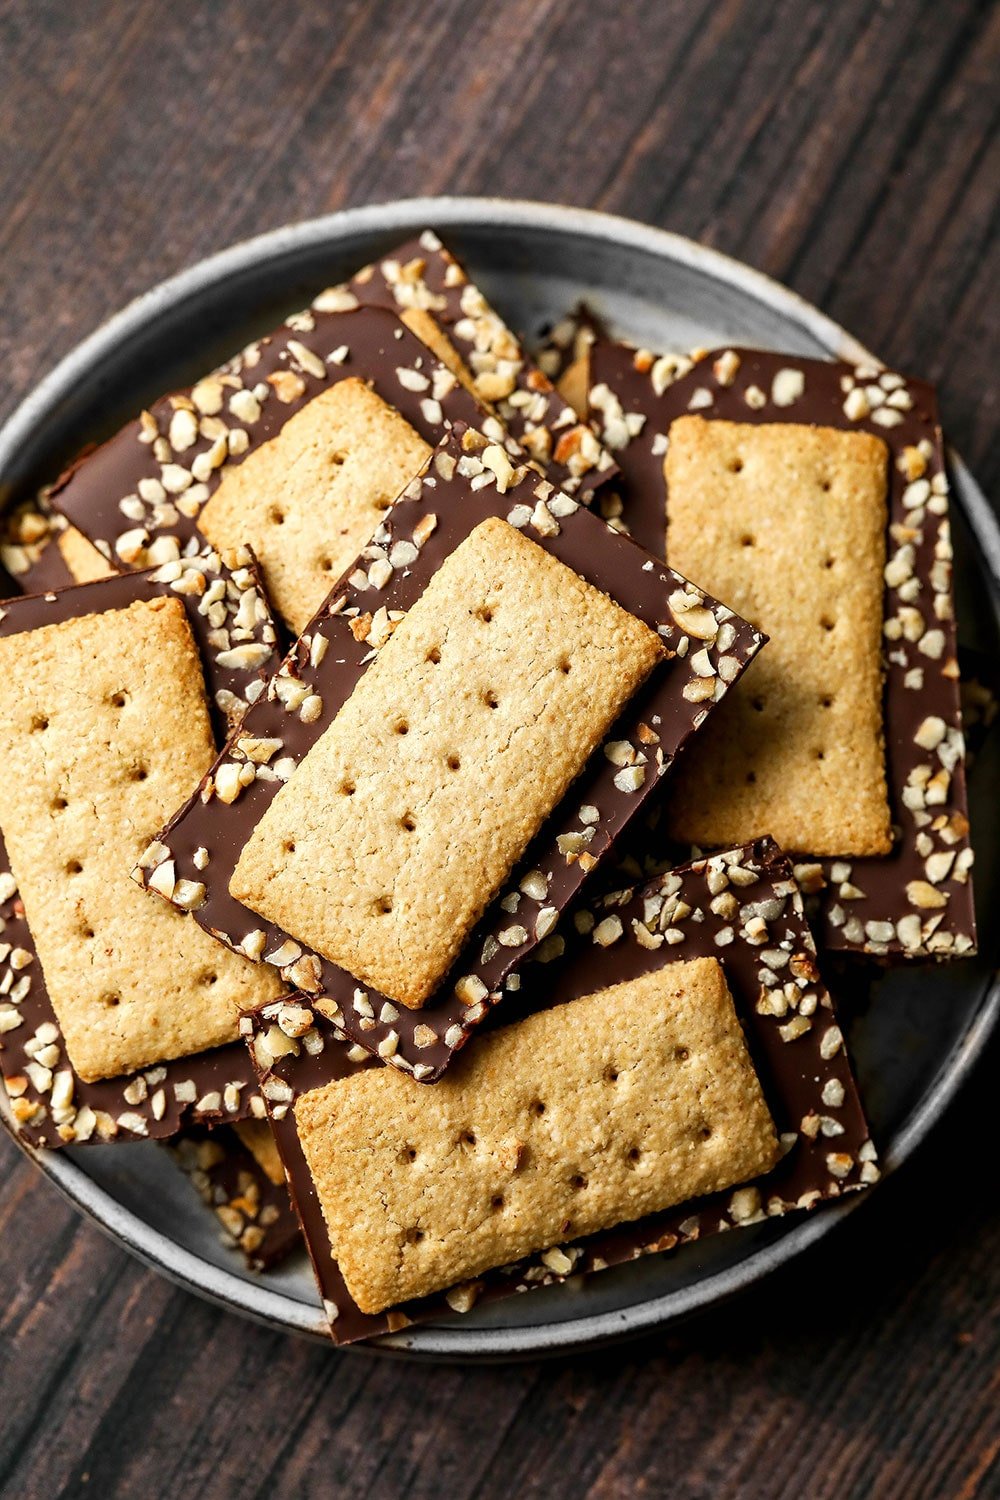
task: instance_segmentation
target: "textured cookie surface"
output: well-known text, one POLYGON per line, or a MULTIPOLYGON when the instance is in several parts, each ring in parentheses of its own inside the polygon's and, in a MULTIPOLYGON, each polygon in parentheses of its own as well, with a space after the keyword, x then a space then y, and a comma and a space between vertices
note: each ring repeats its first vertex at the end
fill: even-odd
POLYGON ((769 833, 789 851, 828 855, 882 854, 892 847, 883 747, 881 650, 887 502, 887 450, 875 436, 793 424, 750 425, 686 416, 671 424, 666 462, 668 560, 769 633, 770 643, 676 770, 665 812, 677 838, 708 846, 733 845, 769 833))
POLYGON ((400 319, 431 351, 435 356, 471 393, 475 394, 475 382, 471 371, 437 320, 426 309, 415 307, 401 310, 400 319))
POLYGON ((443 564, 329 726, 270 804, 241 853, 229 887, 235 898, 390 998, 413 1008, 422 1004, 443 978, 472 927, 538 828, 664 650, 654 632, 506 522, 494 517, 481 523, 443 564))
POLYGON ((0 640, 0 748, 6 772, 0 780, 0 824, 55 1011, 74 1067, 89 1082, 232 1041, 238 1035, 238 1006, 271 999, 280 987, 272 976, 223 949, 193 921, 138 888, 128 873, 156 827, 193 789, 215 756, 200 661, 181 601, 154 597, 105 614, 82 616, 0 640))
POLYGON ((574 410, 582 420, 586 420, 588 415, 588 398, 590 383, 589 354, 582 354, 573 360, 563 372, 557 383, 557 389, 562 397, 574 410))
POLYGON ((266 1120, 249 1119, 235 1123, 234 1129, 241 1142, 273 1185, 279 1186, 285 1183, 285 1174, 272 1129, 266 1120))
POLYGON ((57 535, 56 544, 63 559, 73 578, 79 583, 91 582, 113 575, 113 570, 99 550, 75 527, 68 525, 57 535))
POLYGON ((751 1064, 722 969, 714 958, 662 966, 642 976, 528 1018, 474 1044, 447 1077, 430 1089, 390 1069, 368 1069, 304 1094, 295 1105, 296 1127, 326 1220, 335 1257, 357 1306, 370 1313, 474 1277, 486 1269, 754 1177, 772 1168, 778 1153, 775 1129, 751 1064))
POLYGON ((198 528, 218 547, 251 545, 257 555, 273 603, 294 630, 300 631, 374 532, 383 513, 429 457, 430 448, 401 415, 356 377, 349 377, 323 391, 287 421, 277 434, 228 471, 199 514, 198 528))

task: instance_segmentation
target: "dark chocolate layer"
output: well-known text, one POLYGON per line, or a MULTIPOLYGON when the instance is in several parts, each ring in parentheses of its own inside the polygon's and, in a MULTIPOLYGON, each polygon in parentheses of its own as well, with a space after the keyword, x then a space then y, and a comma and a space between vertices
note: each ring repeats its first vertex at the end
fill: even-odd
POLYGON ((301 1230, 284 1182, 275 1185, 232 1129, 223 1127, 212 1130, 197 1128, 187 1129, 167 1146, 183 1172, 189 1178, 207 1208, 217 1217, 224 1245, 241 1252, 250 1270, 261 1272, 273 1269, 303 1245, 301 1230))
POLYGON ((0 570, 0 599, 27 593, 38 593, 69 586, 75 582, 58 544, 58 532, 65 523, 61 517, 54 516, 48 502, 46 491, 31 500, 17 506, 0 516, 0 558, 4 566, 0 570))
POLYGON ((615 463, 560 395, 545 372, 527 357, 522 345, 468 277, 467 271, 431 230, 425 232, 359 272, 348 285, 361 304, 430 313, 473 375, 476 392, 497 414, 513 437, 544 469, 549 480, 585 503, 616 474, 615 463))

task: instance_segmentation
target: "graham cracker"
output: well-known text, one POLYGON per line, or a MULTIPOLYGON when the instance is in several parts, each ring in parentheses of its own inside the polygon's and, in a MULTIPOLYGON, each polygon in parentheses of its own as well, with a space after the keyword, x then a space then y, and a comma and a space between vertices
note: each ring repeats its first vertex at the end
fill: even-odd
POLYGON ((285 1174, 272 1129, 266 1120, 248 1119, 234 1123, 233 1128, 240 1141, 253 1158, 271 1184, 275 1186, 282 1186, 285 1182, 285 1174))
POLYGON ((589 351, 578 356, 567 365, 556 383, 556 388, 560 395, 582 420, 587 420, 590 379, 590 368, 589 351))
POLYGON ((372 535, 389 505, 423 465, 432 450, 407 421, 357 377, 348 377, 323 390, 285 422, 276 435, 229 469, 198 515, 198 528, 217 548, 250 544, 257 555, 272 602, 297 633, 301 631, 332 587, 372 535))
POLYGON ((684 415, 671 424, 666 460, 668 554, 671 565, 711 589, 770 635, 768 648, 700 735, 696 750, 679 765, 666 808, 668 828, 680 840, 706 846, 728 846, 768 833, 789 851, 833 856, 889 853, 891 837, 884 755, 881 652, 888 478, 886 444, 871 434, 789 423, 754 425, 684 415))
POLYGON ((418 307, 411 307, 400 310, 400 319, 409 329, 460 382, 471 394, 476 395, 475 379, 469 367, 439 323, 428 310, 418 307))
POLYGON ((419 1009, 443 979, 470 931, 525 848, 631 696, 666 650, 656 633, 504 520, 482 520, 439 568, 330 725, 268 807, 243 848, 228 888, 235 898, 392 1000, 419 1009))
POLYGON ((668 965, 513 1024, 471 1046, 449 1075, 430 1091, 389 1069, 368 1069, 307 1092, 294 1105, 299 1138, 326 1221, 333 1253, 353 1299, 366 1314, 460 1283, 536 1250, 601 1231, 770 1171, 780 1155, 776 1131, 752 1065, 721 965, 709 958, 668 965))
POLYGON ((75 527, 68 525, 56 536, 56 545, 73 579, 78 583, 85 583, 99 580, 113 575, 114 571, 102 553, 75 527))
POLYGON ((181 600, 156 597, 105 613, 85 615, 0 639, 0 748, 6 771, 0 782, 0 825, 67 1052, 79 1076, 88 1083, 236 1040, 240 1005, 260 1004, 281 990, 272 976, 223 949, 193 922, 162 902, 150 900, 129 878, 129 869, 167 813, 188 795, 215 756, 199 655, 181 600))

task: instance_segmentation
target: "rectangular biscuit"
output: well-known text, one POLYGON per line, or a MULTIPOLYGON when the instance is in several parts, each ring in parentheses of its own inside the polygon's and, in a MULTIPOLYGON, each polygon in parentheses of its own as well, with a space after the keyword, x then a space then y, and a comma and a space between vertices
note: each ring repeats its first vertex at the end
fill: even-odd
POLYGON ((269 806, 245 845, 229 883, 232 896, 393 1000, 415 1009, 432 994, 505 877, 624 706, 666 650, 656 633, 508 523, 494 516, 480 523, 443 564, 331 723, 269 806))
POLYGON ((267 588, 275 606, 297 633, 301 631, 319 603, 373 533, 387 508, 429 457, 432 449, 407 421, 357 376, 332 384, 294 414, 269 441, 249 452, 240 464, 229 467, 199 514, 199 530, 217 547, 249 544, 266 563, 267 588))
POLYGON ((168 906, 148 900, 130 879, 128 870, 165 814, 194 787, 215 754, 201 663, 183 604, 177 598, 151 597, 105 613, 82 615, 0 639, 0 749, 7 772, 0 782, 0 823, 47 987, 74 1069, 88 1082, 221 1045, 237 1038, 239 1006, 260 1003, 276 990, 273 981, 218 946, 203 930, 168 906))
MULTIPOLYGON (((526 964, 517 995, 507 1001, 511 1022, 557 1011, 553 1048, 535 1047, 530 1067, 562 1081, 577 1000, 610 992, 624 994, 700 960, 719 961, 758 1076, 766 1081, 766 1102, 782 1147, 775 1165, 749 1179, 590 1234, 583 1232, 574 1213, 589 1201, 592 1161, 580 1162, 592 1100, 584 1089, 583 1133, 574 1109, 560 1140, 549 1088, 526 1095, 547 1108, 529 1116, 531 1127, 557 1126, 551 1143, 559 1158, 558 1184, 576 1176, 575 1200, 559 1225, 559 1241, 418 1300, 402 1300, 375 1315, 361 1311, 346 1283, 300 1134, 299 1103, 315 1094, 323 1121, 327 1107, 319 1096, 332 1085, 379 1069, 358 1047, 344 1047, 344 1034, 323 1001, 296 996, 266 1005, 242 1021, 274 1134, 300 1216, 335 1343, 344 1344, 573 1278, 583 1278, 648 1254, 668 1252, 725 1231, 815 1207, 878 1181, 878 1165, 831 995, 824 986, 791 863, 769 838, 672 869, 643 887, 618 886, 580 904, 562 928, 565 949, 558 965, 526 964)), ((505 1090, 511 1069, 489 1068, 491 1113, 470 1127, 477 1144, 464 1139, 434 1186, 435 1210, 447 1200, 449 1175, 476 1168, 475 1191, 484 1187, 482 1173, 505 1168, 514 1182, 532 1166, 532 1152, 520 1150, 524 1093, 512 1101, 505 1090), (509 1104, 513 1127, 496 1114, 509 1104)), ((401 1168, 419 1174, 432 1170, 439 1141, 405 1132, 401 1168)), ((680 1069, 683 1086, 693 1081, 683 1070, 704 1065, 706 1055, 684 1035, 672 1054, 667 1033, 664 1082, 680 1069)), ((606 1027, 600 1075, 619 1092, 634 1081, 612 1054, 613 1023, 606 1027)), ((617 1118, 619 1152, 643 1151, 631 1114, 617 1118)), ((484 1185, 509 1200, 492 1215, 507 1229, 517 1201, 502 1178, 484 1185)), ((367 1179, 368 1156, 345 1148, 337 1169, 367 1179)), ((376 1116, 362 1109, 354 1114, 360 1142, 379 1139, 376 1116)), ((454 1076, 459 1085, 483 1054, 474 1042, 461 1054, 454 1076)), ((416 1130, 425 1124, 424 1097, 416 1096, 404 1123, 416 1130)), ((448 1109, 449 1089, 435 1086, 427 1108, 448 1109)), ((426 1228, 415 1216, 392 1227, 397 1232, 426 1228)), ((655 1029, 645 1018, 641 1043, 644 1059, 655 1029)), ((635 1186, 650 1160, 630 1158, 635 1186)), ((376 1229, 387 1233, 380 1205, 373 1205, 376 1229)), ((324 1172, 322 1139, 316 1136, 320 1173, 324 1172)), ((329 1091, 331 1119, 341 1096, 329 1091)), ((682 1112, 680 1097, 666 1111, 682 1112)))
MULTIPOLYGON (((662 547, 666 509, 664 462, 672 422, 694 411, 707 420, 766 426, 803 424, 876 438, 887 448, 887 518, 882 597, 883 712, 887 793, 891 816, 892 848, 865 855, 824 855, 802 861, 826 948, 902 958, 942 958, 974 952, 976 933, 966 769, 960 702, 949 509, 950 484, 935 389, 923 381, 871 363, 813 359, 739 346, 658 357, 598 335, 590 350, 590 406, 620 466, 623 480, 621 523, 635 540, 655 551, 662 547)), ((838 604, 837 591, 824 582, 838 570, 826 570, 816 588, 817 604, 838 604)))
POLYGON ((669 828, 677 839, 709 847, 737 843, 769 832, 789 851, 833 856, 886 854, 892 846, 886 784, 882 716, 882 607, 888 484, 886 444, 875 435, 793 423, 753 425, 686 415, 672 422, 663 467, 667 490, 668 556, 673 567, 703 581, 769 634, 770 644, 748 679, 716 716, 694 753, 679 768, 667 811, 669 828))
POLYGON ((295 1106, 296 1125, 341 1270, 354 1301, 367 1314, 433 1292, 571 1237, 588 1235, 753 1177, 772 1168, 779 1154, 777 1139, 719 961, 709 958, 669 965, 514 1024, 479 1042, 429 1095, 390 1069, 369 1069, 302 1095, 295 1106))

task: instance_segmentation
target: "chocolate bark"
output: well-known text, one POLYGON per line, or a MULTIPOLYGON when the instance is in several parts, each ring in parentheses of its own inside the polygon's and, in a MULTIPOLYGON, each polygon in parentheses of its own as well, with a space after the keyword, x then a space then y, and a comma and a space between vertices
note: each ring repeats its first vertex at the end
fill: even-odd
MULTIPOLYGON (((91 1084, 80 1079, 69 1062, 5 850, 0 846, 0 1065, 13 1116, 23 1136, 33 1144, 54 1147, 75 1143, 168 1137, 189 1120, 212 1122, 263 1114, 244 1046, 239 1042, 91 1084)), ((136 601, 161 595, 182 600, 201 656, 216 741, 221 744, 252 698, 258 696, 277 657, 274 628, 251 553, 243 553, 228 568, 214 552, 157 569, 8 601, 0 610, 0 636, 9 636, 81 616, 123 608, 136 601), (221 582, 223 597, 205 604, 221 582)))
POLYGON ((597 337, 590 351, 591 405, 599 426, 622 471, 623 523, 633 537, 662 556, 667 529, 663 462, 671 421, 684 414, 745 423, 809 423, 875 434, 889 449, 889 515, 883 622, 885 654, 884 722, 888 789, 895 845, 887 857, 797 860, 804 891, 815 896, 815 917, 822 947, 892 958, 946 958, 974 952, 976 940, 965 772, 952 592, 947 473, 935 391, 923 382, 870 366, 815 360, 750 349, 717 349, 696 360, 655 356, 597 337))
POLYGON ((535 963, 526 966, 522 991, 490 1024, 504 1023, 646 973, 666 962, 709 956, 721 961, 785 1154, 766 1177, 576 1242, 560 1245, 484 1275, 476 1281, 375 1316, 363 1314, 351 1300, 337 1266, 296 1130, 294 1107, 298 1096, 373 1062, 355 1060, 342 1031, 303 998, 289 1005, 278 1001, 243 1019, 260 1073, 260 1081, 335 1341, 344 1344, 484 1302, 618 1265, 656 1251, 668 1251, 713 1233, 806 1209, 878 1180, 877 1163, 832 1001, 818 973, 816 953, 790 863, 769 839, 668 872, 643 888, 619 888, 565 920, 567 952, 563 963, 553 968, 535 963))

